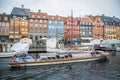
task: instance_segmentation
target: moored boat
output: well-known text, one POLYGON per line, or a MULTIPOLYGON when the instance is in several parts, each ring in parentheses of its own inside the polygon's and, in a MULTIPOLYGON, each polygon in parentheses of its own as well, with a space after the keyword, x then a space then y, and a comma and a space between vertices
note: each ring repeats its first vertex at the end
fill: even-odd
POLYGON ((110 54, 107 52, 98 51, 96 52, 90 51, 88 52, 72 52, 56 53, 46 53, 33 56, 20 56, 11 58, 9 62, 9 65, 12 67, 28 66, 43 65, 57 64, 70 63, 77 62, 86 61, 90 61, 102 59, 108 55, 110 54))

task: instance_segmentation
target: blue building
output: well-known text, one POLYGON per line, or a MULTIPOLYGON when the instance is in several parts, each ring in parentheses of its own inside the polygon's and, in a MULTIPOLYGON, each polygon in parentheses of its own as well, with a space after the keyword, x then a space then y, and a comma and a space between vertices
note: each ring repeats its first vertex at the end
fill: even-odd
POLYGON ((58 16, 59 15, 53 16, 49 15, 48 18, 48 38, 58 37, 56 38, 60 37, 58 38, 63 38, 64 36, 64 20, 63 22, 62 17, 58 16))

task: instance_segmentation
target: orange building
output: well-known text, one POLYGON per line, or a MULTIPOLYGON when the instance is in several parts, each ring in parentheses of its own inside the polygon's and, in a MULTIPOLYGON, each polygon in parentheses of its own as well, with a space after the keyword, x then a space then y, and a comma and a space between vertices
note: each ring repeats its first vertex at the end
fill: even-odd
POLYGON ((18 18, 12 19, 10 21, 10 38, 18 39, 22 37, 28 37, 28 20, 25 20, 19 17, 18 18))
POLYGON ((93 39, 103 39, 104 37, 104 23, 100 18, 99 16, 90 16, 92 15, 88 16, 92 21, 93 23, 92 31, 92 35, 93 39))
POLYGON ((28 18, 30 11, 30 9, 28 9, 24 8, 24 5, 21 5, 20 9, 19 7, 14 7, 11 13, 10 18, 10 34, 9 32, 10 36, 8 37, 14 40, 16 39, 19 40, 19 38, 26 37, 28 37, 28 25, 29 27, 28 22, 28 18))

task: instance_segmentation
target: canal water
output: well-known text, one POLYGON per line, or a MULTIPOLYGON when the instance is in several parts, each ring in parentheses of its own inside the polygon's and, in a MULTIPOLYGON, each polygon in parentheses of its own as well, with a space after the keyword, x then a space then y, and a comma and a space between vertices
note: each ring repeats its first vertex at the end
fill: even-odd
POLYGON ((120 80, 120 52, 110 52, 112 53, 108 56, 108 60, 104 61, 99 61, 83 62, 78 63, 62 64, 57 65, 41 66, 25 67, 14 69, 9 68, 8 62, 9 58, 0 58, 0 80, 120 80))

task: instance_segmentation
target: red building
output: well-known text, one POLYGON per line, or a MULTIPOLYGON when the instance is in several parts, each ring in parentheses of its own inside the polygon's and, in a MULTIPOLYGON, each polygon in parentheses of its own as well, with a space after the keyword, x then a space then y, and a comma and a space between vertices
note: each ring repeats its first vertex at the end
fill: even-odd
POLYGON ((64 31, 66 32, 65 35, 64 35, 66 40, 69 41, 75 41, 80 39, 80 27, 79 27, 77 19, 73 17, 66 17, 65 19, 64 17, 65 23, 64 31))
POLYGON ((5 13, 1 14, 0 15, 0 41, 6 41, 9 37, 9 25, 10 21, 9 23, 10 18, 10 15, 5 13))

